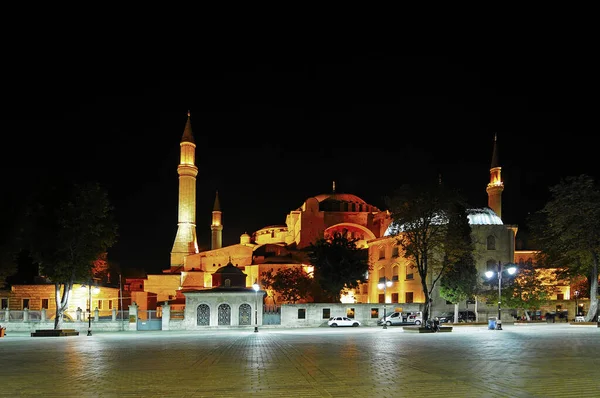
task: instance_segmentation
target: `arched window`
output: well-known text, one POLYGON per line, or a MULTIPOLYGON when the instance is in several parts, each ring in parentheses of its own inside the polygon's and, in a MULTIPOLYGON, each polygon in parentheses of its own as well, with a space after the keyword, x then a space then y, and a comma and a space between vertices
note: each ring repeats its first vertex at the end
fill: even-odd
POLYGON ((245 303, 240 305, 239 312, 239 325, 251 325, 252 321, 252 314, 251 307, 249 304, 245 303))
POLYGON ((413 280, 414 278, 414 273, 415 265, 411 264, 406 266, 406 280, 413 280))
POLYGON ((385 269, 384 267, 380 267, 378 271, 378 281, 380 282, 384 280, 385 276, 385 269))
POLYGON ((384 248, 383 246, 379 248, 379 259, 385 259, 385 246, 384 248))
POLYGON ((221 304, 218 308, 218 325, 221 326, 227 326, 231 325, 231 307, 227 304, 221 304))
POLYGON ((209 326, 210 324, 210 307, 206 304, 200 304, 197 309, 197 325, 200 326, 209 326))
POLYGON ((490 235, 490 236, 487 237, 487 250, 496 250, 496 241, 495 237, 490 235))
POLYGON ((397 265, 393 267, 393 269, 392 276, 393 274, 392 280, 396 282, 399 280, 399 265, 398 267, 397 265))
POLYGON ((498 264, 498 262, 494 260, 488 260, 486 264, 486 271, 490 271, 497 272, 498 264))

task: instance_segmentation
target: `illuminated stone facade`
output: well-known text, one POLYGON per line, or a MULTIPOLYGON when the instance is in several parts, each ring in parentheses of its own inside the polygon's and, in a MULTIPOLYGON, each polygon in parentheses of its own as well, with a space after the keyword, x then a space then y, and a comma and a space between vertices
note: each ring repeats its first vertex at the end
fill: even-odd
MULTIPOLYGON (((55 284, 27 284, 25 285, 12 285, 11 290, 4 293, 0 292, 0 298, 2 302, 3 309, 8 308, 8 309, 18 311, 26 308, 32 311, 39 311, 46 308, 47 319, 54 319, 56 310, 55 291, 55 284)), ((91 289, 91 308, 93 312, 97 308, 100 316, 111 316, 113 308, 119 309, 119 288, 101 286, 97 289, 91 289)), ((69 305, 64 315, 70 320, 75 320, 77 311, 79 308, 84 312, 88 310, 90 291, 87 286, 79 284, 74 284, 70 294, 69 305)))

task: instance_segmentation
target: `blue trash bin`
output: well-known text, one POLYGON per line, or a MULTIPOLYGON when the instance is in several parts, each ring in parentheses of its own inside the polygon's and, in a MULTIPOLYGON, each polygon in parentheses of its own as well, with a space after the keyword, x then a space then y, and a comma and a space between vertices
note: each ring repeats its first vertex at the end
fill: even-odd
POLYGON ((497 318, 495 317, 489 317, 488 322, 488 329, 491 330, 495 330, 496 328, 496 322, 497 318))

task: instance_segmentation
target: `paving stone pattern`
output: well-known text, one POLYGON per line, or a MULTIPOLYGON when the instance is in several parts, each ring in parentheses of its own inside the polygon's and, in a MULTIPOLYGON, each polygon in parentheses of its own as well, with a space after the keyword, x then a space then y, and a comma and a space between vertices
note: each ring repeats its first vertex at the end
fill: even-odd
POLYGON ((596 376, 600 360, 600 328, 574 327, 567 324, 546 324, 537 326, 505 326, 503 331, 489 330, 484 326, 456 328, 450 333, 421 334, 403 332, 402 327, 317 328, 295 329, 263 328, 256 334, 252 329, 191 332, 96 332, 92 336, 48 337, 31 337, 26 334, 11 333, 0 340, 0 397, 40 396, 44 397, 387 397, 600 397, 600 380, 596 376))

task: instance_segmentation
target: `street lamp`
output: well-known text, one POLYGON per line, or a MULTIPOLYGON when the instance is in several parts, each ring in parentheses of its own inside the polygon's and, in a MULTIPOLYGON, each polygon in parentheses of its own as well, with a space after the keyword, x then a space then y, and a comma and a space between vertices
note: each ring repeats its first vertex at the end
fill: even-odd
POLYGON ((258 307, 258 294, 257 294, 260 288, 259 284, 258 283, 254 283, 253 286, 254 291, 255 289, 255 325, 254 332, 258 332, 258 319, 257 315, 258 307))
POLYGON ((383 280, 377 284, 379 289, 383 289, 384 293, 384 316, 383 329, 387 329, 386 310, 386 288, 392 286, 392 281, 391 281, 384 277, 384 278, 380 279, 383 280))
POLYGON ((575 320, 577 319, 576 317, 579 316, 578 300, 579 292, 577 289, 575 292, 574 291, 576 305, 575 310, 575 320))
MULTIPOLYGON (((91 282, 87 284, 88 292, 88 327, 87 336, 92 336, 91 323, 91 310, 92 304, 91 300, 92 296, 92 284, 91 282)), ((95 286, 93 289, 94 289, 94 294, 96 294, 99 292, 99 288, 95 286)), ((81 287, 83 289, 87 288, 85 284, 84 283, 81 287)))
MULTIPOLYGON (((501 291, 502 273, 504 270, 504 268, 500 261, 497 266, 498 286, 498 317, 496 325, 496 330, 502 330, 501 321, 501 291)), ((507 272, 512 275, 516 272, 517 268, 511 264, 507 269, 506 267, 507 272)), ((494 271, 487 271, 485 274, 488 279, 491 279, 494 275, 494 271)))

